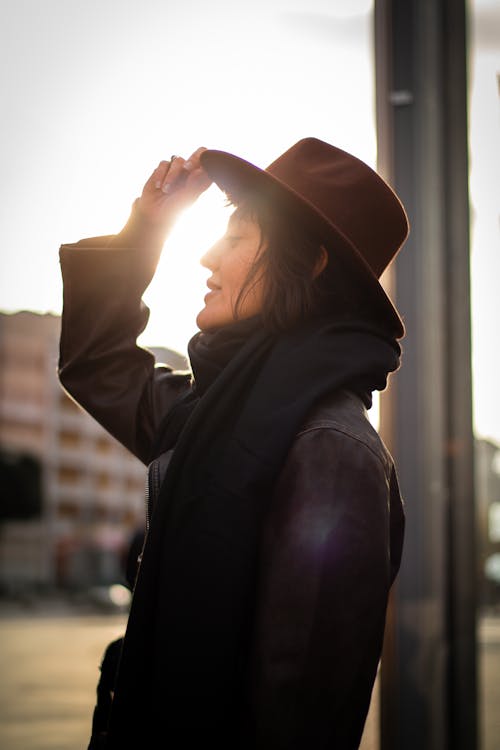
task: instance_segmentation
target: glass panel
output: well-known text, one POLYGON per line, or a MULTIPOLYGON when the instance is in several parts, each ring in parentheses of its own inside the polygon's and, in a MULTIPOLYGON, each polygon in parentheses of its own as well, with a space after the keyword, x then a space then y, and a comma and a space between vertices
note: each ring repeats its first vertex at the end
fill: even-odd
POLYGON ((497 396, 498 382, 498 357, 496 344, 500 320, 500 306, 498 300, 498 280, 500 276, 500 203, 498 187, 500 172, 499 86, 500 64, 500 4, 495 0, 474 0, 470 6, 470 186, 472 210, 471 235, 471 271, 475 438, 477 521, 478 537, 478 644, 480 749, 495 750, 500 746, 500 584, 500 402, 497 396))

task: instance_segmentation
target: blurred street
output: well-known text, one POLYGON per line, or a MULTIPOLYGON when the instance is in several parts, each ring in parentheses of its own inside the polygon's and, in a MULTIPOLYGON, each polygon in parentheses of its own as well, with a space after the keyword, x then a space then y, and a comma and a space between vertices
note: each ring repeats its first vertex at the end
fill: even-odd
POLYGON ((4 750, 86 750, 89 741, 96 686, 99 675, 99 667, 104 650, 109 642, 123 634, 126 619, 124 615, 82 614, 61 611, 30 615, 9 614, 0 618, 0 747, 4 750))
MULTIPOLYGON (((3 750, 87 750, 101 657, 108 643, 124 633, 126 614, 102 614, 76 610, 60 605, 32 611, 5 610, 0 613, 0 746, 3 750)), ((497 750, 500 745, 500 717, 498 711, 500 704, 500 618, 489 617, 483 620, 479 628, 480 715, 482 740, 478 747, 482 750, 497 750)), ((367 729, 362 747, 371 750, 378 748, 373 722, 367 729)))
POLYGON ((500 746, 500 715, 499 711, 500 703, 500 615, 494 617, 484 617, 480 623, 478 630, 478 664, 479 674, 478 697, 480 729, 482 742, 479 746, 482 750, 498 750, 500 746))

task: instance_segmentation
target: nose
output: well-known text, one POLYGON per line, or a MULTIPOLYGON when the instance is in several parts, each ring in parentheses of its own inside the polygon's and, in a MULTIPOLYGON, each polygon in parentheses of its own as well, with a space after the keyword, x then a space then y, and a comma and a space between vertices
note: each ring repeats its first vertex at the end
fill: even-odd
POLYGON ((221 254, 221 240, 219 240, 200 258, 200 263, 203 267, 207 268, 212 271, 216 270, 219 266, 221 254))

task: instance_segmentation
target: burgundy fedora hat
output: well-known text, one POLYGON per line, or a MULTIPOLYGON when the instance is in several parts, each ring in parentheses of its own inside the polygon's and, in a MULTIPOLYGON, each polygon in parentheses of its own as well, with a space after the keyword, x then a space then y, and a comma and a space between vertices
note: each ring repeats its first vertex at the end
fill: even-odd
POLYGON ((369 166, 349 153, 316 138, 305 138, 296 143, 264 170, 230 153, 208 149, 201 155, 201 162, 210 177, 224 192, 237 201, 249 192, 263 192, 308 229, 326 246, 330 254, 354 272, 356 280, 380 311, 389 316, 395 326, 396 335, 403 336, 404 329, 398 314, 379 282, 382 273, 394 258, 406 239, 409 229, 407 216, 401 201, 385 181, 369 166))

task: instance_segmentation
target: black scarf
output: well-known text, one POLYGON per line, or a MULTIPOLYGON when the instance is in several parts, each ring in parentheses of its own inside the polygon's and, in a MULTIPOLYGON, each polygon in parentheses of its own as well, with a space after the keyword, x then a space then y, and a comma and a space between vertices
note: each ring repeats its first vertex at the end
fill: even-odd
POLYGON ((189 354, 194 376, 194 388, 164 420, 156 451, 175 448, 150 527, 131 608, 112 714, 110 748, 148 747, 152 737, 161 736, 161 747, 194 747, 214 739, 219 748, 251 746, 246 700, 260 533, 273 488, 297 432, 316 402, 342 387, 358 393, 370 407, 372 391, 385 389, 387 374, 399 366, 400 347, 395 340, 365 323, 342 323, 323 318, 312 319, 285 333, 270 334, 256 318, 236 323, 214 333, 199 333, 190 341, 189 354))

